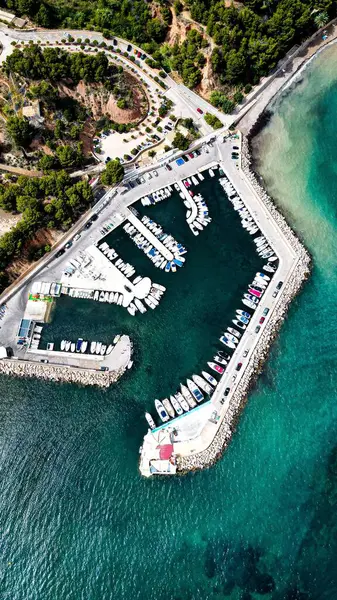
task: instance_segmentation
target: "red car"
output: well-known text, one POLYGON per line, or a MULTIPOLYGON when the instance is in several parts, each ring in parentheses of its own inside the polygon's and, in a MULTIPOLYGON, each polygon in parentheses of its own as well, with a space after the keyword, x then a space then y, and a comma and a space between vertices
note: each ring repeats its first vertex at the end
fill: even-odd
POLYGON ((193 153, 189 153, 188 155, 190 158, 194 158, 194 154, 193 153))
POLYGON ((200 114, 203 114, 203 111, 199 108, 197 108, 197 112, 200 114))
POLYGON ((141 52, 138 52, 137 55, 138 58, 142 57, 141 56, 141 52))
POLYGON ((239 371, 241 369, 242 365, 242 363, 238 363, 236 367, 236 370, 239 371))
POLYGON ((265 318, 266 317, 261 317, 259 321, 260 325, 261 324, 264 322, 265 318))

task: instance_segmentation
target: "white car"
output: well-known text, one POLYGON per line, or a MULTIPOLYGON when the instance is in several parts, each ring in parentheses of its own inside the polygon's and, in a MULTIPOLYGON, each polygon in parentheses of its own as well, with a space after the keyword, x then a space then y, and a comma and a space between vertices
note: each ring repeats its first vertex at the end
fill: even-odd
POLYGON ((158 176, 158 172, 155 170, 154 169, 153 174, 157 177, 158 176))

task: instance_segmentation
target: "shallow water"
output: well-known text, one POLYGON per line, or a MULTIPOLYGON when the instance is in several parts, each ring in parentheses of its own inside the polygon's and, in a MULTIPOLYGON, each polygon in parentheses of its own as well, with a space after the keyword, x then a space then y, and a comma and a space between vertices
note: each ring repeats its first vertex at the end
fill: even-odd
POLYGON ((1 543, 1 596, 7 600, 89 600, 132 599, 168 600, 273 598, 280 599, 337 598, 336 547, 336 354, 336 235, 337 144, 337 83, 334 79, 337 53, 334 48, 313 62, 302 83, 275 107, 275 115, 257 140, 259 167, 268 187, 303 238, 314 259, 313 277, 293 304, 264 371, 244 411, 236 434, 225 456, 212 469, 182 478, 143 480, 137 470, 138 450, 145 428, 143 409, 153 409, 153 398, 173 392, 180 381, 206 364, 216 348, 219 332, 228 322, 238 294, 257 267, 256 255, 249 255, 250 238, 235 224, 235 216, 214 181, 204 183, 203 192, 210 203, 214 221, 198 239, 193 238, 179 219, 180 206, 177 197, 152 209, 152 217, 174 233, 189 248, 184 269, 167 276, 147 263, 133 248, 121 232, 113 233, 110 240, 120 254, 169 288, 159 309, 133 319, 120 308, 63 298, 58 304, 53 325, 46 332, 49 340, 69 337, 110 338, 118 332, 129 333, 135 344, 135 369, 107 391, 21 380, 0 379, 1 483, 0 507, 1 543), (69 318, 69 307, 77 306, 69 318))

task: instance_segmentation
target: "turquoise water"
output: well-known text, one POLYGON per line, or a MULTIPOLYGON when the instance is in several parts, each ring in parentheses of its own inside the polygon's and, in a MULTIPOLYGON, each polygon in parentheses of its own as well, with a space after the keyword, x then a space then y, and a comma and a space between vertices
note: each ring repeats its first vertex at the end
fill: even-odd
MULTIPOLYGON (((205 182, 203 192, 211 204, 214 221, 200 238, 192 239, 179 220, 179 205, 162 204, 153 208, 153 217, 179 236, 189 249, 186 267, 167 277, 148 265, 144 256, 137 256, 139 271, 151 268, 152 277, 169 288, 159 309, 133 320, 121 308, 99 306, 79 300, 69 319, 70 299, 60 301, 48 335, 56 340, 69 334, 100 338, 122 331, 130 334, 135 341, 135 369, 109 391, 0 378, 1 484, 0 507, 1 545, 1 596, 7 600, 100 600, 121 599, 180 600, 251 599, 300 600, 337 598, 336 539, 337 464, 336 347, 336 245, 337 83, 335 79, 337 52, 333 49, 312 64, 300 85, 275 106, 275 114, 257 140, 256 153, 261 174, 291 222, 300 233, 314 258, 313 276, 292 306, 266 367, 250 397, 230 447, 214 468, 182 478, 143 480, 137 470, 138 449, 145 429, 142 413, 153 406, 153 397, 166 394, 192 371, 199 370, 215 349, 222 318, 235 307, 235 299, 256 267, 256 256, 249 253, 250 239, 239 229, 215 182, 205 182)), ((135 252, 123 235, 116 231, 114 243, 122 255, 135 252)))

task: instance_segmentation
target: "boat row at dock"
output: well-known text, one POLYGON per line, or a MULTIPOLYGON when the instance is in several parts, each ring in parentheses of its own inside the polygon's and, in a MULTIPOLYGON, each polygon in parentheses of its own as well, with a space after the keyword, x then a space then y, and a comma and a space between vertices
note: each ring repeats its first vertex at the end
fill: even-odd
POLYGON ((88 350, 91 355, 97 354, 98 355, 109 355, 112 351, 115 345, 120 339, 120 335, 116 335, 112 344, 107 345, 99 341, 92 341, 89 347, 89 342, 79 337, 75 343, 71 341, 63 339, 60 344, 60 350, 62 351, 75 353, 74 352, 85 354, 88 350))
POLYGON ((170 185, 166 187, 156 191, 157 192, 153 192, 147 196, 141 198, 141 202, 143 206, 148 206, 152 204, 155 204, 161 201, 170 197, 172 193, 173 189, 171 185, 170 185))
POLYGON ((124 226, 124 230, 137 247, 151 260, 156 267, 169 272, 169 271, 176 272, 177 268, 184 266, 185 258, 183 255, 187 252, 186 248, 175 240, 173 236, 164 232, 161 226, 144 214, 141 220, 141 222, 159 241, 162 244, 170 251, 173 260, 169 260, 163 256, 161 252, 147 239, 146 234, 144 236, 133 223, 127 222, 124 226))
POLYGON ((106 242, 102 242, 99 246, 99 248, 104 255, 112 262, 113 262, 114 266, 118 268, 125 276, 129 278, 133 276, 136 272, 134 267, 129 263, 122 260, 114 248, 110 248, 106 242))
POLYGON ((189 189, 191 181, 189 178, 183 182, 188 191, 189 197, 187 198, 185 194, 180 190, 180 195, 182 198, 187 209, 186 217, 186 221, 192 232, 196 236, 213 221, 209 215, 208 207, 203 197, 200 193, 195 195, 191 189, 189 189))
MULTIPOLYGON (((218 381, 215 376, 205 370, 199 375, 193 374, 191 378, 186 381, 186 385, 180 383, 180 390, 168 398, 161 400, 155 399, 155 408, 162 422, 164 423, 181 415, 189 411, 205 400, 206 398, 211 397, 218 383, 218 381)), ((219 351, 212 360, 207 363, 208 367, 216 374, 221 376, 225 371, 224 365, 230 360, 230 356, 219 351)), ((156 427, 155 421, 150 413, 145 413, 146 419, 152 430, 156 427)))

